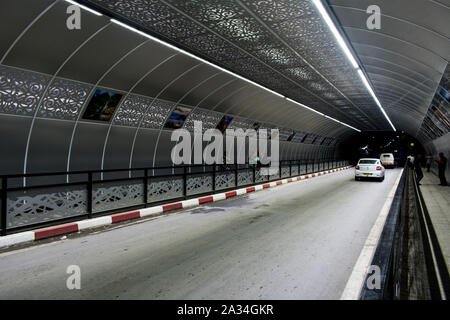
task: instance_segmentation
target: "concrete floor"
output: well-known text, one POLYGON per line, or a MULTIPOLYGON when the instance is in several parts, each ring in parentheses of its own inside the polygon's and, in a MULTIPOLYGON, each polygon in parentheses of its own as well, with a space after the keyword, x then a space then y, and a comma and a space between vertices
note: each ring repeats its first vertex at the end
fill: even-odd
POLYGON ((449 186, 439 186, 440 180, 433 172, 428 172, 424 169, 423 171, 424 175, 420 188, 431 220, 443 255, 447 266, 447 269, 450 270, 450 208, 450 190, 449 186))
POLYGON ((246 195, 240 198, 218 202, 149 220, 131 222, 87 234, 72 235, 65 239, 0 254, 0 299, 244 299, 339 299, 367 237, 400 171, 388 169, 385 182, 354 182, 354 169, 310 179, 246 195), (68 290, 65 283, 69 275, 65 272, 69 265, 79 265, 81 272, 81 290, 68 290))

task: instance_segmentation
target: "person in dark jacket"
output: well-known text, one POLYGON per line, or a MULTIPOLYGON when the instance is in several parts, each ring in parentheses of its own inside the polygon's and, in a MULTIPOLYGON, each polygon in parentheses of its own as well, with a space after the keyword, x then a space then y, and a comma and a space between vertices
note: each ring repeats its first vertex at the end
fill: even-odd
POLYGON ((447 183, 445 175, 445 171, 447 164, 447 159, 442 152, 438 154, 440 158, 439 160, 435 160, 438 164, 438 170, 440 181, 440 185, 443 186, 447 186, 447 183))
POLYGON ((415 157, 413 165, 416 173, 416 181, 419 186, 421 181, 423 177, 422 166, 421 167, 422 160, 422 156, 423 155, 419 154, 415 157))

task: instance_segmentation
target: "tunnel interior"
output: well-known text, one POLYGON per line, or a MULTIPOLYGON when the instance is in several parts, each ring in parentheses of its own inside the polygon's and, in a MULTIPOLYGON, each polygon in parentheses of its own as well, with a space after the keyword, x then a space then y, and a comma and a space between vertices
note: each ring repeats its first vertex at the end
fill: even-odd
MULTIPOLYGON (((365 1, 339 0, 323 2, 357 60, 357 69, 352 67, 314 5, 317 1, 267 1, 257 7, 253 1, 149 1, 139 2, 96 0, 79 1, 83 8, 73 9, 73 2, 46 0, 16 0, 1 2, 0 27, 3 31, 0 37, 0 149, 0 174, 28 174, 32 173, 137 168, 172 165, 171 152, 175 143, 171 139, 172 130, 181 127, 193 133, 195 121, 203 121, 203 132, 226 122, 230 129, 279 129, 280 160, 350 158, 355 161, 364 141, 373 134, 381 145, 393 135, 400 135, 402 141, 415 142, 417 148, 436 157, 439 152, 449 153, 448 68, 450 45, 441 38, 448 36, 447 26, 438 19, 424 21, 420 11, 425 9, 439 17, 443 14, 439 4, 416 1, 406 12, 390 1, 378 1, 383 10, 384 28, 375 31, 366 29, 365 1), (378 98, 376 102, 361 77, 365 75, 378 98), (79 27, 74 19, 78 12, 81 18, 79 27)), ((404 156, 406 146, 399 151, 404 156)))

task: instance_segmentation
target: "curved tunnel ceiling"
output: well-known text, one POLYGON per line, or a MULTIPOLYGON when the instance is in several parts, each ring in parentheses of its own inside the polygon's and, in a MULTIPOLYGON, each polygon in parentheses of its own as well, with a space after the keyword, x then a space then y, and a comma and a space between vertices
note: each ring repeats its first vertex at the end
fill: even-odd
MULTIPOLYGON (((354 131, 255 85, 112 22, 112 17, 153 35, 316 110, 362 130, 390 130, 389 126, 356 72, 350 64, 311 1, 285 0, 250 1, 242 0, 142 0, 136 1, 114 0, 87 0, 77 1, 106 14, 100 17, 82 10, 82 29, 70 31, 66 26, 68 2, 60 0, 11 0, 0 3, 0 28, 7 31, 0 34, 0 79, 2 102, 0 113, 29 118, 23 120, 19 145, 24 147, 24 172, 27 172, 27 161, 33 154, 35 140, 43 144, 46 126, 60 126, 48 120, 70 121, 75 124, 63 128, 66 136, 58 147, 66 153, 61 161, 68 170, 81 149, 79 139, 89 140, 91 133, 99 136, 91 152, 101 159, 101 168, 139 165, 135 153, 151 141, 155 145, 145 154, 155 162, 156 153, 161 150, 165 157, 170 153, 165 143, 170 137, 163 127, 174 105, 184 105, 193 109, 184 126, 190 130, 194 119, 202 120, 212 128, 225 113, 234 116, 232 127, 251 127, 254 121, 261 122, 264 128, 279 128, 288 136, 290 130, 322 136, 343 139, 352 135, 354 131), (101 130, 82 119, 83 110, 97 87, 121 93, 124 97, 111 122, 101 130), (120 159, 112 164, 103 164, 108 155, 120 159), (112 141, 121 141, 121 147, 111 152, 112 141), (144 134, 145 129, 153 129, 156 133, 144 134), (129 129, 116 129, 118 125, 129 129)), ((402 14, 394 4, 389 7, 389 1, 377 1, 382 8, 390 8, 386 13, 386 25, 423 36, 432 35, 418 44, 411 35, 391 34, 389 30, 368 31, 364 29, 366 1, 330 1, 330 5, 343 27, 387 112, 399 129, 414 135, 420 126, 446 66, 450 47, 445 23, 432 22, 434 26, 411 26, 411 21, 421 24, 420 10, 440 11, 426 1, 415 0, 412 11, 406 12, 404 21, 393 16, 402 14)), ((448 12, 441 10, 438 17, 445 18, 448 12)), ((90 162, 80 158, 78 167, 90 162)))
MULTIPOLYGON (((315 7, 310 0, 269 0, 261 1, 239 0, 190 0, 186 1, 166 0, 145 0, 137 1, 115 0, 82 0, 86 4, 130 23, 238 73, 317 110, 363 130, 390 130, 389 125, 346 58, 315 7)), ((343 28, 388 115, 393 117, 399 129, 415 136, 449 60, 450 50, 448 21, 450 17, 448 1, 413 0, 408 2, 385 0, 331 0, 327 3, 343 28), (368 30, 366 23, 368 16, 366 9, 371 5, 379 5, 382 13, 382 30, 368 30), (405 103, 418 122, 411 124, 407 115, 402 119, 401 112, 405 112, 405 103), (393 100, 385 91, 390 91, 399 98, 393 100), (407 100, 411 95, 415 95, 412 102, 407 100)))
POLYGON ((82 2, 120 20, 144 30, 221 66, 341 121, 363 130, 386 130, 390 128, 361 81, 356 71, 348 62, 311 1, 263 1, 217 0, 199 1, 147 0, 143 1, 109 0, 90 0, 82 2))
POLYGON ((397 128, 419 138, 417 134, 444 73, 450 57, 450 30, 449 26, 450 16, 450 1, 446 0, 435 1, 423 0, 394 1, 390 0, 329 0, 328 2, 360 59, 374 87, 374 91, 397 128), (377 5, 381 11, 381 29, 369 30, 366 25, 368 15, 365 10, 371 5, 377 5))

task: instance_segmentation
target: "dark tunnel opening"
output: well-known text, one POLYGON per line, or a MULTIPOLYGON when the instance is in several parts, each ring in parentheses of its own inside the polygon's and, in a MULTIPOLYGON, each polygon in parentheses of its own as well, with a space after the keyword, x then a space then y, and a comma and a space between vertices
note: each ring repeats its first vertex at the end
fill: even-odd
POLYGON ((406 158, 410 155, 416 156, 420 154, 424 156, 423 159, 427 153, 421 142, 417 139, 409 134, 402 131, 393 132, 368 131, 360 133, 355 133, 343 141, 340 146, 338 152, 340 156, 348 158, 351 164, 355 165, 360 158, 380 158, 381 153, 393 153, 398 166, 402 166, 406 163, 406 158))

